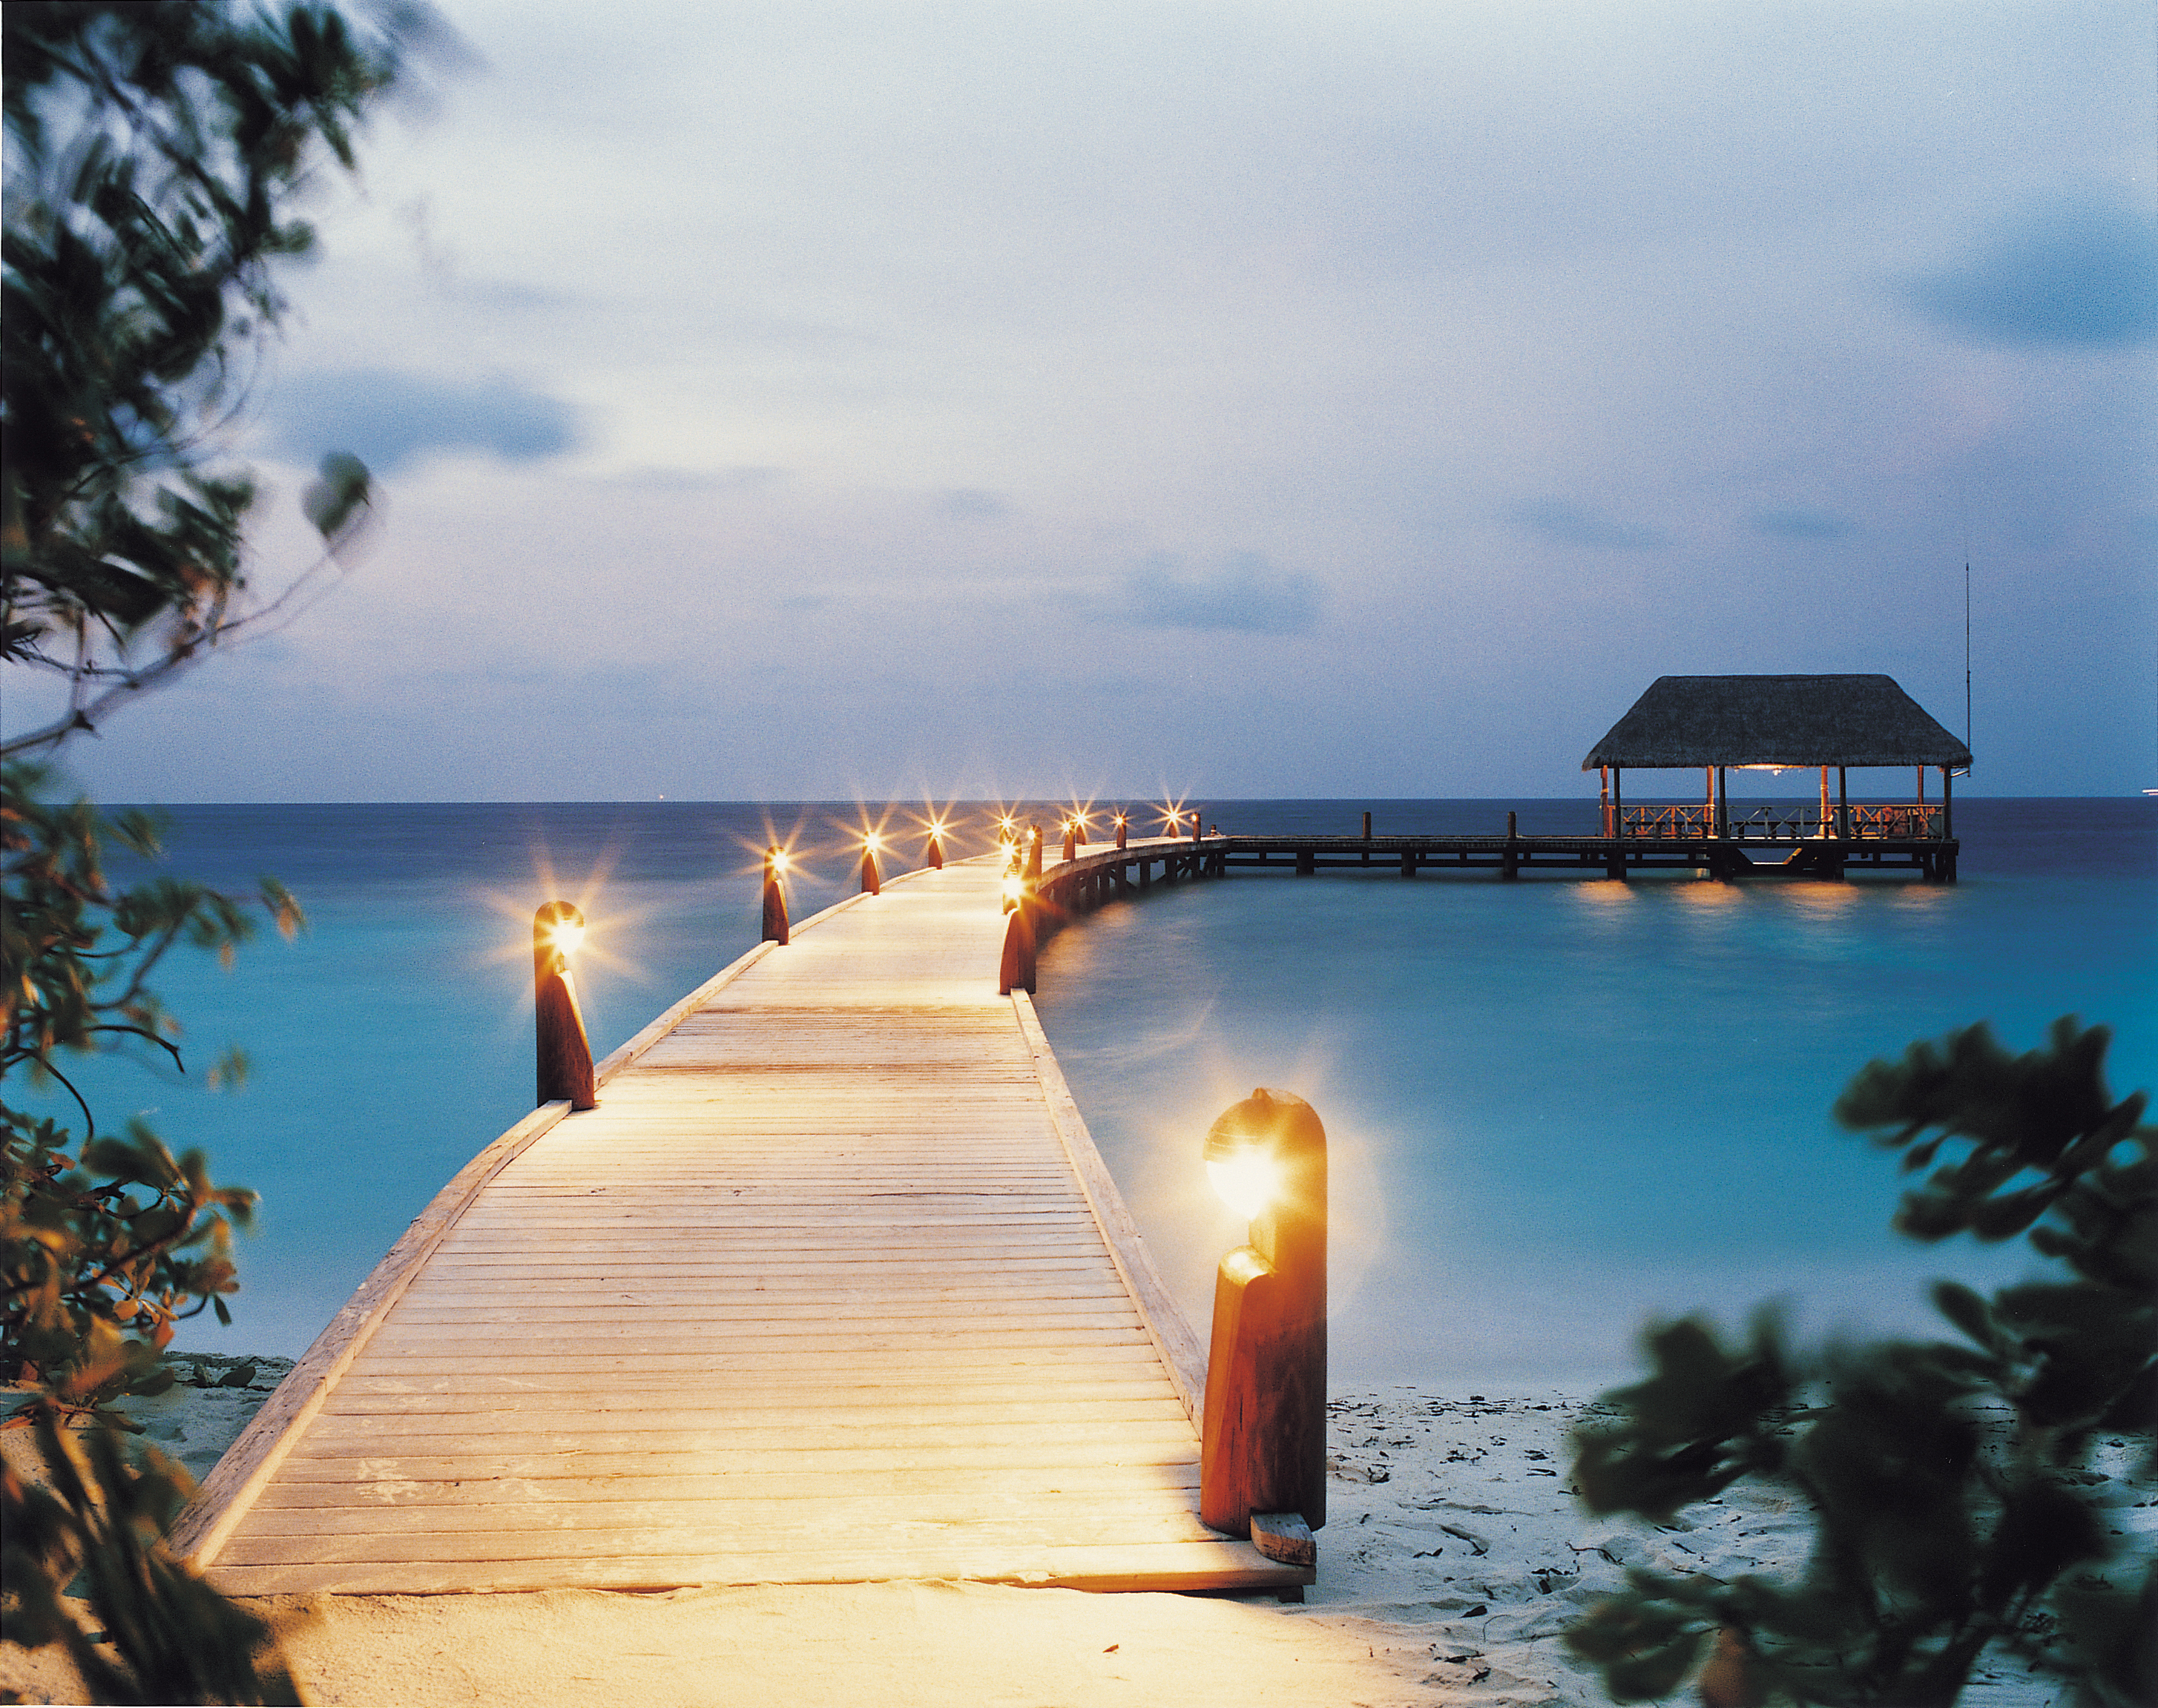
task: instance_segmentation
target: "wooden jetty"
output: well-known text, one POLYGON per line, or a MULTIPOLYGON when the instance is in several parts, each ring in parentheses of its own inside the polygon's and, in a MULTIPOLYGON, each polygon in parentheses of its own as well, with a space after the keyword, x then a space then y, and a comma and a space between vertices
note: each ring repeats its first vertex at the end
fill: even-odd
POLYGON ((1551 876, 1624 879, 1652 871, 1690 870, 1722 880, 1758 875, 1836 880, 1856 872, 1913 875, 1931 882, 1954 882, 1959 846, 1944 809, 1924 816, 1906 808, 1851 805, 1843 822, 1788 808, 1767 809, 1715 825, 1705 821, 1699 808, 1635 807, 1613 834, 1589 836, 1499 833, 1392 836, 1230 833, 1185 841, 1084 849, 1072 862, 1045 869, 1040 890, 1046 901, 1067 911, 1094 905, 1108 896, 1244 869, 1308 877, 1324 869, 1418 875, 1488 872, 1509 880, 1530 872, 1551 876))
POLYGON ((1197 1517, 1203 1355, 1159 1280, 1087 1133, 1024 992, 998 997, 1000 866, 989 858, 907 875, 796 926, 788 947, 761 944, 600 1065, 598 1107, 546 1104, 472 1160, 397 1243, 213 1473, 173 1539, 226 1592, 418 1592, 948 1577, 1103 1589, 1272 1589, 1292 1597, 1314 1574, 1208 1530, 1197 1517))

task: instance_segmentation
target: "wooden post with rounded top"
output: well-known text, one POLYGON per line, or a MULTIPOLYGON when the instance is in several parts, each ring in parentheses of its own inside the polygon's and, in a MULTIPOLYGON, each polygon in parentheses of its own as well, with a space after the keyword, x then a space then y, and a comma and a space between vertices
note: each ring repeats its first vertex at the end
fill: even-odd
POLYGON ((578 1112, 596 1106, 593 1061, 568 959, 582 937, 586 922, 581 911, 570 903, 555 900, 544 905, 534 914, 534 944, 537 1105, 565 1100, 578 1112))
POLYGON ((1030 884, 1040 879, 1042 872, 1043 845, 1043 833, 1039 821, 1030 823, 1025 869, 1025 876, 1030 884))
POLYGON ((1225 1255, 1218 1268, 1202 1427, 1200 1518, 1210 1528, 1235 1535, 1250 1534, 1259 1514, 1297 1514, 1314 1531, 1325 1523, 1325 1393, 1327 1347, 1327 1149, 1324 1127, 1309 1105, 1290 1093, 1260 1088, 1217 1118, 1205 1138, 1205 1156, 1226 1198, 1240 1173, 1252 1187, 1244 1203, 1256 1205, 1247 1244, 1225 1255))
POLYGON ((941 870, 944 864, 940 837, 937 829, 932 828, 929 835, 924 862, 930 869, 941 870))
POLYGON ((880 895, 880 880, 875 854, 875 843, 865 838, 860 875, 862 893, 873 895, 880 895))
POLYGON ((1126 816, 1119 813, 1115 818, 1115 845, 1118 850, 1126 849, 1128 844, 1128 824, 1126 816))
POLYGON ((782 875, 787 863, 784 850, 777 846, 768 849, 764 861, 763 875, 761 940, 786 947, 789 940, 789 920, 782 875))
POLYGON ((1015 988, 1023 988, 1031 994, 1035 992, 1037 979, 1037 948, 1032 885, 1024 885, 1015 904, 1009 908, 1000 958, 999 995, 1009 995, 1015 988))
POLYGON ((1075 859, 1076 846, 1076 828, 1075 821, 1066 820, 1062 842, 1061 859, 1067 864, 1075 859))
POLYGON ((1506 846, 1502 854, 1501 875, 1504 880, 1516 880, 1518 875, 1518 854, 1514 845, 1517 840, 1517 812, 1510 810, 1507 814, 1506 846))

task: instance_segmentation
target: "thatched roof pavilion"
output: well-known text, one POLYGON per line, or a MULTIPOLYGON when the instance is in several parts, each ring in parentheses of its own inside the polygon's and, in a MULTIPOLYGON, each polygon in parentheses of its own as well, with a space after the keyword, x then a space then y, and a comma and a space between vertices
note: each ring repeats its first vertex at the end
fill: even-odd
POLYGON ((1944 766, 1963 770, 1971 764, 1970 750, 1907 695, 1892 677, 1881 674, 1665 676, 1657 679, 1586 756, 1582 768, 1698 768, 1761 766, 1804 767, 1944 766))
POLYGON ((1604 836, 1690 834, 1720 838, 1730 835, 1727 771, 1731 768, 1819 768, 1820 808, 1806 833, 1845 840, 1867 833, 1869 820, 1944 841, 1952 838, 1952 778, 1972 762, 1969 750, 1884 674, 1667 676, 1658 679, 1584 758, 1582 770, 1600 770, 1604 836), (1701 808, 1627 809, 1624 803, 1622 774, 1627 769, 1701 769, 1705 802, 1701 808), (1850 808, 1846 776, 1848 768, 1911 766, 1916 777, 1916 808, 1885 821, 1876 809, 1850 808), (1937 821, 1925 808, 1925 771, 1931 766, 1941 769, 1941 806, 1937 821), (1837 773, 1837 805, 1830 810, 1830 771, 1837 773))

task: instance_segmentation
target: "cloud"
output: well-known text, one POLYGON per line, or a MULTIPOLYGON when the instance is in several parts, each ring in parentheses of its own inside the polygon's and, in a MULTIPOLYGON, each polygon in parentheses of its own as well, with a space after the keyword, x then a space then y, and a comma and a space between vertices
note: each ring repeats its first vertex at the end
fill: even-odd
POLYGON ((750 491, 772 487, 792 478, 792 471, 777 466, 741 465, 705 469, 672 468, 643 464, 623 471, 608 478, 608 484, 653 491, 750 491))
POLYGON ((573 406, 505 379, 463 384, 386 369, 302 374, 279 382, 265 410, 282 449, 310 461, 332 447, 352 451, 379 474, 410 465, 432 452, 483 450, 513 463, 540 461, 573 449, 580 441, 579 418, 573 406))
POLYGON ((1546 500, 1525 503, 1513 511, 1511 519, 1522 529, 1561 544, 1605 550, 1651 551, 1668 549, 1672 541, 1658 530, 1630 527, 1569 503, 1546 500))
POLYGON ((1123 621, 1143 627, 1225 631, 1278 635, 1309 633, 1320 617, 1321 589, 1309 575, 1278 570, 1257 554, 1243 553, 1231 557, 1219 574, 1210 578, 1187 578, 1177 575, 1174 560, 1154 558, 1134 570, 1126 581, 1123 621))
POLYGON ((1753 531, 1767 536, 1796 540, 1817 540, 1840 538, 1851 532, 1850 524, 1842 519, 1826 513, 1803 508, 1786 508, 1757 512, 1748 519, 1753 531))
POLYGON ((937 503, 939 512, 947 517, 966 519, 982 519, 1002 517, 1009 514, 1011 506, 1003 496, 993 492, 971 488, 954 488, 938 493, 937 503))
POLYGON ((1955 267, 1908 283, 1905 292, 1919 312, 1944 328, 1975 343, 2011 346, 2113 346, 2146 343, 2158 337, 2158 223, 2150 214, 2117 203, 2062 200, 2031 210, 1997 227, 1988 241, 1955 267))

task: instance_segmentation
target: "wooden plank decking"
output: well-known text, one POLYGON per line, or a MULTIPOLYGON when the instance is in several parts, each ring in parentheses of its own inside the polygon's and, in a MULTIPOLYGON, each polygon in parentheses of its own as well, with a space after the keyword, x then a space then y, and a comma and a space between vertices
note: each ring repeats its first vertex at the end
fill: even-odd
POLYGON ((1024 998, 994 994, 1002 925, 990 862, 920 874, 821 917, 787 948, 754 953, 621 1051, 596 1110, 565 1117, 555 1104, 478 1158, 378 1271, 214 1475, 175 1535, 227 1592, 410 1592, 949 1576, 1109 1588, 1265 1587, 1311 1581, 1198 1523, 1195 1342, 1159 1285, 1024 998))

